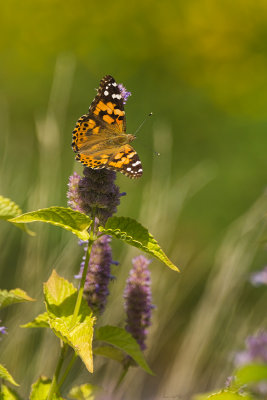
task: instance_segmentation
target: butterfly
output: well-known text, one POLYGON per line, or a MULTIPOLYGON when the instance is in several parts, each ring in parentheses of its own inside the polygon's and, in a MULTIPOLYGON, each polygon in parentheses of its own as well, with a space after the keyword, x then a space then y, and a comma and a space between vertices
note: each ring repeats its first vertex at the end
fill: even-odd
POLYGON ((126 120, 125 116, 124 105, 127 95, 125 89, 122 85, 118 85, 112 76, 107 75, 100 81, 100 85, 97 94, 90 107, 88 113, 80 117, 72 134, 72 147, 76 155, 76 160, 80 161, 84 166, 94 169, 99 169, 106 168, 113 171, 120 172, 131 178, 138 178, 142 176, 143 171, 141 162, 137 153, 129 143, 135 139, 135 136, 126 133, 126 120))

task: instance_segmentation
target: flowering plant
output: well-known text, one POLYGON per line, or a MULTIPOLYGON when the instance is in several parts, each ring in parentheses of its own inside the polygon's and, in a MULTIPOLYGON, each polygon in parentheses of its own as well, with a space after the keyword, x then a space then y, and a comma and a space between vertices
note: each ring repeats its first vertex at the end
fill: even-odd
MULTIPOLYGON (((9 199, 0 196, 0 217, 21 228, 28 234, 33 234, 27 227, 28 223, 39 221, 51 224, 71 232, 79 239, 85 253, 79 270, 75 278, 79 280, 78 289, 54 270, 43 288, 46 310, 32 321, 24 325, 25 328, 49 328, 60 339, 61 353, 52 379, 41 377, 32 386, 30 399, 43 399, 52 400, 62 399, 60 389, 78 355, 89 372, 93 374, 94 368, 93 356, 103 356, 119 362, 123 368, 116 387, 118 387, 130 366, 139 366, 149 374, 153 374, 143 355, 148 328, 151 323, 151 312, 153 308, 151 295, 149 266, 150 260, 140 255, 133 260, 133 267, 128 278, 124 292, 126 319, 125 329, 117 326, 103 326, 96 328, 98 317, 104 312, 109 292, 109 282, 113 278, 110 267, 112 263, 111 239, 116 238, 141 250, 149 255, 158 259, 175 271, 179 270, 169 259, 149 231, 134 219, 114 216, 121 198, 125 193, 120 193, 119 187, 115 183, 116 173, 105 169, 96 170, 85 167, 81 178, 76 172, 69 178, 68 191, 68 207, 57 206, 41 209, 23 214, 19 207, 9 199), (67 364, 66 355, 70 348, 74 351, 71 359, 67 364)), ((21 301, 32 301, 34 300, 19 288, 9 292, 4 290, 0 290, 0 308, 21 301)), ((69 394, 70 398, 85 399, 92 399, 94 388, 88 384, 73 388, 69 394)), ((0 365, 0 378, 16 386, 15 381, 5 367, 0 365)), ((4 394, 6 399, 19 398, 16 393, 3 383, 0 394, 4 394)), ((125 102, 130 94, 121 85, 121 93, 125 102)), ((6 333, 6 329, 0 326, 0 334, 6 333)))

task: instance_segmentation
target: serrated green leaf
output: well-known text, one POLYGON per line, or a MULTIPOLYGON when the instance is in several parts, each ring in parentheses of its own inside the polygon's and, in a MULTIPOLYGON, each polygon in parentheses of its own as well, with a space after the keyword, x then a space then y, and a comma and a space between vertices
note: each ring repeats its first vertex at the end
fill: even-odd
POLYGON ((18 288, 17 289, 13 289, 9 291, 5 290, 0 290, 0 308, 3 308, 9 305, 22 302, 31 301, 36 301, 29 296, 28 296, 26 292, 18 288))
POLYGON ((50 207, 27 213, 21 215, 14 218, 10 219, 11 222, 20 223, 27 223, 36 222, 36 221, 49 223, 70 231, 82 240, 88 240, 89 237, 88 229, 93 221, 86 215, 77 211, 64 207, 50 207))
MULTIPOLYGON (((14 202, 8 198, 6 198, 0 195, 0 219, 7 220, 8 220, 17 216, 21 214, 23 212, 22 211, 18 205, 14 202)), ((13 224, 27 233, 33 236, 34 234, 33 232, 29 230, 25 224, 20 224, 13 223, 13 224)))
POLYGON ((45 301, 49 319, 49 325, 56 335, 61 338, 64 342, 69 344, 80 357, 84 363, 89 372, 93 372, 92 340, 93 338, 93 327, 95 319, 90 309, 83 298, 82 301, 79 314, 75 326, 72 326, 72 319, 77 297, 77 289, 69 282, 53 271, 52 274, 47 283, 44 284, 44 289, 45 301))
POLYGON ((8 371, 4 366, 0 364, 0 379, 2 379, 16 386, 19 386, 15 381, 11 375, 8 371))
POLYGON ((47 312, 43 312, 45 313, 40 314, 32 321, 26 324, 20 326, 20 327, 25 328, 50 328, 49 321, 49 317, 47 312))
POLYGON ((121 363, 124 361, 125 357, 125 353, 121 350, 117 348, 109 346, 97 346, 99 347, 95 347, 93 350, 94 355, 104 356, 105 357, 121 363))
POLYGON ((73 387, 70 391, 68 397, 69 395, 70 399, 79 400, 94 400, 95 396, 95 395, 99 390, 100 389, 96 386, 89 384, 84 384, 84 385, 73 387))
MULTIPOLYGON (((30 400, 47 400, 47 396, 48 396, 51 385, 51 380, 45 377, 41 377, 31 386, 30 400)), ((55 393, 54 392, 52 399, 55 400, 63 400, 63 398, 55 393)))
POLYGON ((236 383, 241 386, 242 385, 259 382, 263 380, 267 380, 267 365, 265 364, 259 364, 253 363, 255 364, 244 365, 246 366, 241 367, 235 371, 235 373, 236 383))
POLYGON ((131 356, 134 361, 142 368, 147 372, 152 375, 154 374, 149 367, 139 346, 135 339, 132 336, 132 335, 122 328, 107 325, 100 328, 96 330, 95 335, 95 339, 98 340, 103 341, 118 348, 123 351, 130 356, 131 356))
POLYGON ((222 391, 212 394, 205 394, 197 395, 193 397, 193 400, 253 400, 253 396, 252 398, 249 394, 235 392, 228 390, 222 390, 222 391))
POLYGON ((133 219, 124 217, 112 217, 108 219, 108 220, 104 228, 102 227, 98 228, 105 234, 110 235, 140 249, 145 252, 155 257, 164 263, 170 268, 176 271, 180 270, 171 262, 167 256, 160 247, 158 243, 148 231, 148 230, 139 223, 133 219))
POLYGON ((3 383, 0 387, 0 400, 22 400, 22 399, 15 390, 9 388, 5 385, 3 383))

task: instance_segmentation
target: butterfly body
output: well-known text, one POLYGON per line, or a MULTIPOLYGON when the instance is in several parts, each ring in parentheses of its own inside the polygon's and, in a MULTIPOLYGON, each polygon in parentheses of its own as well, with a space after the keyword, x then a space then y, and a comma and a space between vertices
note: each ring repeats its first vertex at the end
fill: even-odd
POLYGON ((76 159, 86 166, 95 169, 105 168, 119 172, 131 178, 137 178, 141 176, 143 172, 141 162, 137 153, 129 143, 135 139, 135 136, 126 133, 126 123, 123 99, 123 94, 119 86, 111 76, 107 75, 101 80, 97 95, 90 106, 88 113, 84 115, 79 119, 73 132, 73 138, 72 145, 73 149, 76 154, 76 159))

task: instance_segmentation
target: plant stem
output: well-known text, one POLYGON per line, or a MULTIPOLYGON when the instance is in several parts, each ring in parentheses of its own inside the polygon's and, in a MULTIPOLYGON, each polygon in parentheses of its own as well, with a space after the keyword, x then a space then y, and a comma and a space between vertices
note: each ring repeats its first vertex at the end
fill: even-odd
POLYGON ((89 266, 89 262, 92 246, 94 242, 95 238, 94 236, 95 222, 95 218, 93 214, 93 225, 90 232, 90 237, 88 241, 88 246, 86 254, 86 257, 83 270, 82 277, 80 283, 79 289, 74 311, 71 322, 70 327, 70 329, 72 329, 76 323, 80 308, 83 295, 84 285, 85 285, 86 277, 89 266))
POLYGON ((76 353, 74 353, 64 373, 58 385, 58 388, 60 388, 64 382, 75 361, 77 357, 76 353))
POLYGON ((128 371, 130 365, 129 363, 125 366, 124 366, 123 370, 114 389, 114 394, 117 391, 126 375, 128 371))
POLYGON ((48 400, 52 400, 53 395, 54 393, 57 389, 57 384, 60 372, 64 359, 67 350, 67 346, 64 342, 61 348, 61 351, 60 355, 56 369, 51 385, 47 399, 48 400))

